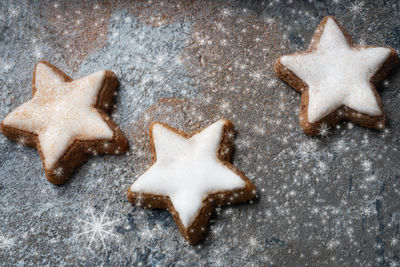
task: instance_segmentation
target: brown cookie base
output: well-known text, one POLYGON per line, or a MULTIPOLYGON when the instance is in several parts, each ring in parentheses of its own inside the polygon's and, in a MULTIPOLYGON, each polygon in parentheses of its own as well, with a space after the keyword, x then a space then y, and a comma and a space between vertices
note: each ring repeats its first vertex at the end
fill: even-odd
MULTIPOLYGON (((188 242, 192 245, 198 244, 204 237, 207 231, 209 219, 215 206, 228 205, 247 201, 256 197, 257 189, 249 179, 240 171, 236 169, 233 165, 229 163, 233 150, 233 146, 234 126, 229 120, 225 120, 226 122, 223 129, 220 145, 217 154, 218 159, 227 167, 233 171, 242 178, 245 183, 245 187, 240 189, 228 191, 221 191, 210 194, 203 200, 201 208, 193 221, 187 229, 183 224, 178 214, 168 196, 157 195, 132 192, 129 187, 127 194, 129 201, 133 204, 151 209, 165 209, 170 212, 181 233, 188 242)), ((166 124, 158 122, 153 122, 149 130, 152 158, 152 162, 149 168, 157 161, 153 137, 153 126, 158 123, 175 132, 187 138, 189 138, 195 134, 203 130, 196 131, 188 134, 171 127, 166 124)))
MULTIPOLYGON (((110 110, 112 106, 112 100, 116 90, 118 83, 117 77, 110 71, 106 71, 104 81, 98 95, 94 106, 114 133, 112 139, 102 140, 75 140, 70 143, 67 149, 62 156, 51 169, 47 169, 44 164, 44 157, 42 152, 37 134, 5 125, 3 121, 0 125, 0 129, 5 136, 10 139, 18 142, 22 145, 34 147, 37 149, 45 169, 46 178, 53 184, 62 184, 68 179, 73 170, 87 160, 90 155, 97 154, 118 154, 127 150, 128 146, 127 140, 123 133, 107 114, 110 110)), ((45 61, 41 61, 38 63, 43 63, 50 67, 56 72, 61 75, 69 82, 73 80, 56 67, 45 61)), ((37 90, 35 86, 35 79, 36 67, 35 67, 32 84, 32 96, 34 96, 37 90)))
MULTIPOLYGON (((378 94, 374 85, 381 81, 388 73, 399 61, 396 51, 392 48, 388 47, 391 51, 390 55, 373 77, 369 81, 372 89, 377 99, 382 114, 378 116, 373 116, 359 112, 348 107, 342 106, 316 122, 312 123, 308 121, 308 85, 283 65, 279 58, 274 65, 274 70, 278 77, 283 80, 296 90, 301 93, 301 103, 299 115, 300 119, 300 124, 304 132, 309 135, 314 136, 318 135, 325 126, 332 127, 343 120, 351 121, 366 128, 377 129, 381 129, 385 127, 387 120, 384 112, 379 94, 378 94)), ((318 26, 307 50, 302 52, 294 53, 295 54, 306 54, 315 50, 322 34, 324 26, 329 18, 333 19, 339 26, 347 41, 353 49, 372 48, 377 46, 355 45, 350 36, 340 24, 331 16, 326 16, 318 26)))

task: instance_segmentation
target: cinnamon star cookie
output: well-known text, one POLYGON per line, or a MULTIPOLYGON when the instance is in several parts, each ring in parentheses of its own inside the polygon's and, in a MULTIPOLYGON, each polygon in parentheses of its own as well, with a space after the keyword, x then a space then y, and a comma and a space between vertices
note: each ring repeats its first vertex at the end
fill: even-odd
POLYGON ((329 16, 324 18, 317 28, 307 51, 283 56, 275 62, 274 69, 277 75, 295 89, 301 93, 300 124, 304 131, 310 135, 317 135, 324 127, 336 125, 341 119, 349 120, 362 126, 375 129, 382 129, 386 123, 386 119, 379 96, 373 84, 381 81, 392 67, 399 61, 394 48, 360 45, 355 45, 348 33, 343 29, 333 17, 329 16))
POLYGON ((233 146, 234 128, 233 123, 223 118, 202 130, 189 134, 180 131, 160 122, 154 122, 150 128, 150 140, 153 163, 128 189, 127 194, 130 201, 134 204, 152 209, 160 208, 169 210, 182 234, 190 244, 195 245, 204 237, 210 216, 215 205, 227 205, 253 199, 256 195, 256 188, 244 174, 228 162, 230 160, 233 146))
POLYGON ((112 101, 118 82, 116 76, 110 70, 100 71, 80 79, 74 80, 48 62, 40 61, 36 66, 33 74, 32 91, 33 96, 31 100, 23 104, 5 117, 1 124, 1 130, 5 136, 24 145, 35 147, 38 151, 42 161, 47 179, 54 184, 61 184, 66 180, 75 168, 87 159, 89 155, 98 153, 105 154, 117 154, 127 149, 127 140, 121 131, 107 114, 112 106, 112 101))

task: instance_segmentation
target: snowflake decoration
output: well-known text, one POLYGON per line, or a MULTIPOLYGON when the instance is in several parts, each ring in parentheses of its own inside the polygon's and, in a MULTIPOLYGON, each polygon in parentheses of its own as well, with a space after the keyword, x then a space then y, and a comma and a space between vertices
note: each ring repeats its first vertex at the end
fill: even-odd
POLYGON ((383 83, 384 86, 387 87, 390 85, 390 82, 387 80, 386 79, 383 83))
POLYGON ((379 122, 377 126, 378 126, 378 128, 382 130, 383 129, 385 128, 385 124, 383 122, 379 122))
POLYGON ((319 135, 323 137, 327 136, 329 133, 329 126, 327 124, 323 123, 323 125, 322 123, 319 129, 319 135))
POLYGON ((59 167, 54 170, 54 174, 58 177, 61 177, 64 173, 64 171, 62 167, 59 167))
POLYGON ((7 72, 12 68, 12 65, 10 63, 6 62, 5 64, 4 62, 3 68, 4 72, 8 73, 7 72))
POLYGON ((13 247, 14 243, 14 238, 9 238, 11 237, 5 236, 0 230, 0 249, 11 249, 9 248, 13 247))
POLYGON ((390 241, 390 245, 394 247, 396 247, 399 242, 399 240, 395 237, 393 237, 390 241))
POLYGON ((34 56, 38 59, 40 59, 43 55, 41 50, 39 49, 41 48, 36 47, 34 52, 34 56))
POLYGON ((257 81, 260 81, 261 80, 263 75, 259 72, 258 72, 254 71, 256 72, 251 72, 249 75, 250 77, 257 81))
POLYGON ((14 17, 18 15, 19 14, 19 10, 15 8, 10 8, 9 13, 11 17, 14 17))
POLYGON ((17 141, 18 145, 21 147, 26 145, 27 141, 25 137, 20 137, 17 141))
POLYGON ((366 172, 371 170, 372 164, 370 160, 366 159, 364 160, 363 160, 361 164, 364 171, 366 171, 366 172))
POLYGON ((110 220, 106 215, 108 204, 100 216, 95 215, 92 208, 89 208, 86 213, 90 215, 88 220, 78 218, 78 222, 83 223, 84 230, 76 235, 77 236, 87 235, 90 239, 88 247, 91 251, 92 243, 97 242, 101 241, 103 248, 106 248, 105 238, 110 236, 118 238, 119 236, 113 233, 113 231, 109 229, 112 225, 121 219, 114 220, 110 220))
POLYGON ((362 1, 355 1, 357 2, 353 2, 348 8, 349 12, 354 16, 361 16, 362 11, 363 13, 364 6, 364 2, 362 1))
POLYGON ((340 241, 336 239, 334 239, 330 240, 327 244, 327 248, 331 250, 332 250, 340 245, 340 241))

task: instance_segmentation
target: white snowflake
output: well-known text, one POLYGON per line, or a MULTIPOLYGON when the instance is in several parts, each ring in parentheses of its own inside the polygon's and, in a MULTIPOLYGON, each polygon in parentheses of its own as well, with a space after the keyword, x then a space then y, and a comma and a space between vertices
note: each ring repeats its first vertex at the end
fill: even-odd
POLYGON ((390 245, 394 247, 396 247, 398 245, 399 241, 396 237, 393 237, 390 241, 390 245))
POLYGON ((131 17, 126 17, 124 21, 126 22, 124 23, 130 24, 132 21, 131 17))
POLYGON ((364 206, 361 210, 361 213, 366 216, 370 216, 376 213, 376 211, 373 207, 367 206, 365 208, 364 206))
POLYGON ((23 146, 25 146, 27 141, 25 137, 20 137, 17 141, 18 145, 22 147, 23 146))
POLYGON ((254 132, 262 136, 266 133, 265 127, 264 129, 262 126, 254 126, 254 132))
POLYGON ((366 182, 373 182, 377 180, 377 177, 375 175, 371 175, 365 178, 366 182))
POLYGON ((9 12, 11 17, 14 17, 18 15, 19 11, 18 9, 14 8, 10 8, 9 12))
POLYGON ((383 122, 379 122, 377 126, 379 130, 380 129, 381 130, 385 128, 385 124, 383 122))
POLYGON ((225 101, 223 101, 220 106, 220 110, 224 112, 231 112, 231 106, 229 102, 225 101))
POLYGON ((269 82, 268 80, 267 86, 270 88, 275 87, 277 84, 277 80, 270 80, 269 82))
POLYGON ((255 80, 258 81, 260 81, 262 77, 262 74, 259 72, 255 72, 257 71, 249 73, 249 76, 255 80))
POLYGON ((322 161, 318 161, 317 166, 320 172, 326 172, 327 168, 327 164, 326 163, 322 161))
POLYGON ((54 170, 54 174, 58 177, 61 177, 62 176, 64 172, 62 167, 59 167, 54 170))
POLYGON ((361 164, 364 171, 366 171, 366 172, 371 170, 371 168, 372 164, 370 160, 366 159, 364 160, 363 160, 361 164))
POLYGON ((390 85, 390 82, 387 80, 386 79, 383 83, 384 86, 387 87, 390 85))
POLYGON ((5 64, 4 62, 3 68, 4 72, 8 72, 12 67, 12 65, 10 63, 6 62, 5 64))
POLYGON ((112 229, 109 229, 112 225, 121 219, 111 220, 106 216, 108 205, 107 205, 103 212, 99 217, 95 215, 92 208, 87 209, 87 213, 90 215, 88 220, 78 218, 78 222, 82 222, 84 230, 76 235, 77 236, 87 235, 90 239, 88 247, 91 251, 92 243, 95 242, 99 243, 99 240, 105 249, 106 247, 105 238, 110 236, 118 238, 119 236, 113 233, 112 229))
POLYGON ((348 8, 349 12, 354 16, 352 17, 359 16, 360 16, 364 9, 364 2, 362 1, 354 1, 348 8))
POLYGON ((34 53, 35 57, 39 59, 43 56, 42 52, 41 52, 40 48, 36 47, 34 53))
POLYGON ((339 246, 340 244, 339 240, 333 239, 331 240, 327 243, 327 248, 331 250, 334 249, 334 248, 339 246))
POLYGON ((11 249, 9 248, 13 247, 14 243, 14 238, 9 238, 11 237, 5 236, 0 230, 0 248, 3 249, 11 249))
POLYGON ((336 152, 348 151, 350 149, 347 145, 343 139, 340 140, 336 143, 334 148, 336 152))
POLYGON ((323 123, 323 125, 322 123, 319 129, 319 133, 317 133, 321 136, 323 136, 323 137, 328 135, 329 133, 329 126, 327 124, 323 123))

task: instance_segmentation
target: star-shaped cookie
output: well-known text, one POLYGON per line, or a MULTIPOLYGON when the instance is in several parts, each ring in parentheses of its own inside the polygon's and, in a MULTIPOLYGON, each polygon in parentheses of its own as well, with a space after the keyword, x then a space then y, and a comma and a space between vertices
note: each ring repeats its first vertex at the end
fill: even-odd
POLYGON ((150 141, 153 160, 152 164, 132 185, 127 192, 128 198, 132 203, 152 209, 160 208, 169 210, 183 236, 193 245, 198 243, 204 236, 212 210, 216 205, 231 204, 253 199, 256 195, 256 188, 245 175, 228 162, 231 156, 233 145, 234 128, 232 123, 224 118, 199 131, 189 134, 180 131, 160 122, 153 123, 150 128, 150 141))
POLYGON ((110 70, 100 71, 80 79, 74 80, 48 62, 41 61, 35 66, 32 85, 32 99, 17 108, 5 117, 1 124, 1 130, 5 136, 24 145, 36 147, 41 157, 47 179, 54 184, 61 184, 66 180, 74 169, 83 162, 90 154, 117 154, 127 149, 127 140, 121 131, 107 114, 112 106, 112 101, 118 82, 116 77, 110 70))
POLYGON ((307 51, 286 55, 276 61, 274 68, 277 75, 302 94, 300 112, 300 123, 304 131, 310 135, 317 135, 324 126, 333 126, 341 120, 346 119, 365 127, 376 129, 384 128, 386 119, 379 96, 373 84, 379 82, 398 61, 395 50, 391 48, 360 45, 355 45, 348 34, 337 22, 333 17, 329 16, 324 18, 317 28, 307 51))

